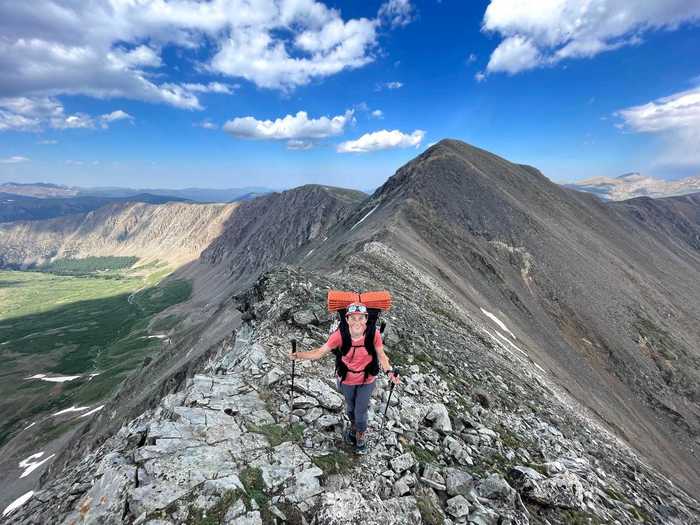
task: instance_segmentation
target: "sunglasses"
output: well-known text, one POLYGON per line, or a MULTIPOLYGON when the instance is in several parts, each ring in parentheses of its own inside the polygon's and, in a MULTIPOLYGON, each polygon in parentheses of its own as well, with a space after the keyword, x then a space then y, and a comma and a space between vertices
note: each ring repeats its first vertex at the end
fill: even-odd
POLYGON ((367 310, 366 306, 353 304, 348 307, 347 311, 346 316, 353 313, 357 313, 366 314, 367 310))

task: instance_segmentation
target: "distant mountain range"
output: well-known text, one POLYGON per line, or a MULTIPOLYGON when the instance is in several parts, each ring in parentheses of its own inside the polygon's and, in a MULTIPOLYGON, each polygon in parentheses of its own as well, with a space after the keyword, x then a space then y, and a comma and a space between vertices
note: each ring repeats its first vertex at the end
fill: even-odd
POLYGON ((271 192, 271 189, 262 187, 251 187, 220 189, 198 188, 170 189, 140 189, 117 187, 83 187, 59 185, 50 183, 23 183, 7 182, 0 185, 0 192, 38 198, 92 197, 127 198, 145 194, 163 197, 173 197, 166 200, 186 200, 211 203, 220 202, 229 202, 247 200, 271 192))
POLYGON ((150 189, 146 190, 112 187, 86 188, 72 187, 47 183, 24 184, 10 182, 0 184, 0 223, 17 221, 50 219, 67 215, 86 213, 111 203, 138 202, 153 204, 162 204, 168 202, 221 203, 245 201, 272 192, 268 189, 255 187, 224 189, 191 188, 176 190, 150 189))
POLYGON ((664 197, 684 195, 700 191, 700 175, 672 181, 654 178, 634 172, 622 175, 615 178, 605 177, 595 177, 563 185, 568 188, 592 193, 605 200, 619 201, 641 196, 652 197, 664 197))

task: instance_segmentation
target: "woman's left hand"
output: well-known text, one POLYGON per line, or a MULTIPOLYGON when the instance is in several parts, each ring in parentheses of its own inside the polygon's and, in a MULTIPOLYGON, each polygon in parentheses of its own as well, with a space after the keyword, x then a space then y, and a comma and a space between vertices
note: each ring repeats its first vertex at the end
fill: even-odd
POLYGON ((388 374, 389 379, 395 384, 397 385, 400 384, 400 377, 397 373, 393 371, 388 374))

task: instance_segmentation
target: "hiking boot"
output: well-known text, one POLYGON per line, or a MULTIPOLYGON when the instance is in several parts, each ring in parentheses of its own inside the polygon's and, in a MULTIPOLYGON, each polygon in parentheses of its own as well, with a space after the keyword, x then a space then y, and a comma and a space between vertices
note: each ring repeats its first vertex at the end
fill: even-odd
POLYGON ((348 429, 344 431, 343 436, 344 443, 351 446, 355 446, 356 442, 355 431, 351 429, 348 429))
POLYGON ((355 446, 355 453, 362 455, 367 453, 368 448, 367 447, 367 440, 364 433, 359 433, 358 431, 355 441, 356 441, 355 446))

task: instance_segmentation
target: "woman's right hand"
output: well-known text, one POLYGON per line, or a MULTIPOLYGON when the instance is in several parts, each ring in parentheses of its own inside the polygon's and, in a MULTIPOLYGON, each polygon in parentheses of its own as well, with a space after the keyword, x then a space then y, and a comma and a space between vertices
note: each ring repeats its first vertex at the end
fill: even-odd
POLYGON ((301 359, 298 352, 291 352, 287 354, 290 359, 295 360, 301 360, 301 359))

